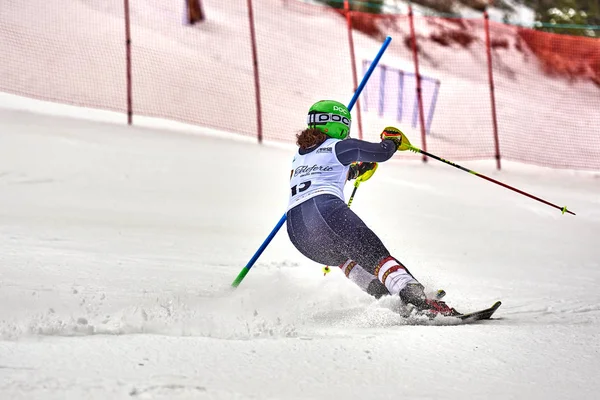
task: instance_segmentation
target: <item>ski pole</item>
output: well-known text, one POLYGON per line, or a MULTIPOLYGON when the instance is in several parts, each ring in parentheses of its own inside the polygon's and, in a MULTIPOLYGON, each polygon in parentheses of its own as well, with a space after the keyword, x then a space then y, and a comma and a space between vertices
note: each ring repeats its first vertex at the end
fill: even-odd
MULTIPOLYGON (((274 228, 247 264, 240 272, 232 283, 233 288, 238 286, 247 274, 256 261, 277 233, 287 218, 285 212, 274 228)), ((379 61, 380 59, 392 40, 391 36, 387 36, 378 52, 361 81, 352 98, 347 108, 351 111, 359 96, 379 61)))
POLYGON ((354 188, 352 192, 347 205, 350 207, 354 198, 356 192, 360 184, 365 181, 371 178, 372 175, 374 174, 378 167, 378 163, 372 163, 374 164, 372 168, 368 170, 361 175, 357 177, 354 184, 354 188))
POLYGON ((566 206, 561 207, 511 186, 479 173, 454 163, 422 150, 412 145, 406 136, 402 133, 402 143, 398 150, 408 150, 416 153, 420 153, 424 155, 442 162, 469 173, 486 180, 536 200, 555 208, 561 210, 562 214, 567 213, 574 215, 577 215, 569 210, 568 210, 566 206))
POLYGON ((348 207, 352 206, 351 205, 356 192, 359 186, 361 181, 357 180, 356 181, 354 184, 354 188, 349 199, 348 203, 348 207))

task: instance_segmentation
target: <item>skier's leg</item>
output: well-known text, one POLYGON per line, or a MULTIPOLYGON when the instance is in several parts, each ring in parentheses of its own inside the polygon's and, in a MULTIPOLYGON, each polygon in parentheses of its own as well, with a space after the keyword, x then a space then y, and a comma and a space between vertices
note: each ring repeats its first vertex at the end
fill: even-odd
POLYGON ((336 248, 335 243, 332 238, 329 227, 325 224, 323 219, 319 215, 312 198, 302 203, 287 212, 287 229, 288 235, 292 243, 297 249, 302 254, 313 261, 325 265, 341 265, 347 260, 346 256, 336 248))
POLYGON ((401 263, 390 254, 381 241, 341 199, 331 195, 319 195, 289 210, 287 216, 289 237, 298 250, 307 257, 316 262, 327 265, 339 265, 349 278, 365 291, 378 298, 389 293, 400 297, 403 302, 413 304, 417 309, 433 315, 437 313, 452 315, 453 310, 440 307, 444 302, 428 300, 425 295, 423 287, 401 263))
POLYGON ((347 277, 364 291, 378 299, 386 295, 390 294, 386 287, 372 274, 368 272, 357 263, 349 258, 345 263, 339 266, 347 277))
POLYGON ((408 285, 418 283, 409 271, 396 259, 392 257, 377 235, 349 208, 341 200, 318 205, 326 218, 326 222, 330 229, 336 236, 337 247, 352 260, 356 261, 366 271, 378 279, 386 288, 389 293, 397 295, 408 285))
POLYGON ((366 284, 367 279, 365 275, 356 275, 355 283, 372 295, 379 298, 386 291, 397 296, 407 284, 417 282, 402 264, 392 257, 381 241, 347 205, 340 199, 332 195, 320 195, 308 200, 288 211, 287 220, 287 228, 290 239, 297 249, 305 256, 316 262, 327 265, 343 265, 349 259, 358 263, 362 270, 371 275, 370 284, 366 284))
POLYGON ((317 208, 315 204, 325 201, 330 201, 329 197, 337 199, 333 196, 319 196, 313 201, 309 200, 290 210, 287 215, 287 229, 290 239, 296 248, 306 257, 316 262, 326 265, 338 265, 349 279, 363 290, 376 298, 389 294, 388 290, 372 273, 367 271, 358 264, 352 260, 348 260, 347 256, 341 251, 342 247, 336 238, 336 234, 329 227, 317 208))

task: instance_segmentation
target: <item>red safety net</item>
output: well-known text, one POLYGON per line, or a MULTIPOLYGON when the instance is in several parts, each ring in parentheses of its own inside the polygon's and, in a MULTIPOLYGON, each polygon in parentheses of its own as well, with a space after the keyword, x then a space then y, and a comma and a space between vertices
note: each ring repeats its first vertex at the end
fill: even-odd
POLYGON ((503 158, 552 167, 591 169, 600 169, 600 40, 580 37, 539 32, 534 30, 509 27, 498 24, 492 24, 492 35, 502 32, 508 32, 508 39, 511 47, 518 50, 506 57, 494 59, 494 74, 509 77, 512 73, 514 78, 501 81, 496 90, 501 150, 503 158), (524 98, 528 101, 517 101, 524 98))
POLYGON ((122 112, 126 112, 126 61, 124 27, 124 10, 122 1, 112 1, 110 5, 97 2, 72 2, 67 8, 61 0, 36 1, 3 0, 0 9, 0 91, 46 100, 86 107, 91 107, 122 112))
MULTIPOLYGON (((133 120, 138 116, 158 117, 258 137, 260 131, 265 139, 293 143, 295 134, 305 126, 306 113, 311 104, 326 97, 349 103, 354 93, 351 49, 344 12, 291 0, 253 0, 254 27, 250 26, 248 3, 235 0, 201 0, 207 20, 189 26, 184 2, 117 0, 98 2, 28 1, 4 0, 0 17, 0 91, 67 104, 128 113, 127 48, 131 55, 131 93, 133 120), (125 4, 129 4, 129 39, 126 35, 125 4), (252 27, 255 33, 256 65, 253 55, 252 27)), ((408 15, 376 16, 352 12, 353 46, 358 83, 388 34, 394 38, 353 110, 352 136, 358 137, 358 104, 360 107, 364 139, 376 141, 382 128, 392 124, 404 130, 413 144, 446 159, 506 159, 553 167, 600 170, 600 40, 547 33, 490 22, 488 48, 485 19, 455 19, 415 16, 413 20, 419 70, 421 77, 424 131, 422 135, 416 88, 416 66, 411 37, 411 20, 408 15), (492 61, 492 82, 489 76, 488 49, 492 61)))
POLYGON ((202 1, 208 18, 205 22, 192 25, 188 25, 183 2, 154 1, 149 3, 130 0, 132 8, 131 17, 132 67, 133 83, 133 106, 135 114, 170 119, 248 135, 257 135, 257 124, 250 31, 246 5, 231 1, 202 1))
MULTIPOLYGON (((414 29, 416 40, 417 59, 421 80, 424 120, 427 128, 423 139, 420 123, 417 90, 415 60, 411 38, 410 18, 406 16, 381 17, 380 26, 385 26, 385 32, 394 37, 389 49, 381 61, 382 66, 404 71, 402 85, 386 78, 384 86, 387 94, 401 90, 407 93, 402 95, 402 107, 391 101, 383 103, 384 115, 392 116, 397 108, 401 108, 402 118, 386 118, 378 123, 395 124, 406 133, 412 144, 430 152, 451 159, 490 158, 494 157, 494 144, 484 36, 483 21, 475 21, 434 18, 414 18, 414 29), (437 96, 433 97, 434 86, 427 84, 432 81, 439 81, 437 96), (385 107, 394 107, 391 112, 385 107)), ((363 36, 356 41, 358 46, 368 47, 371 38, 363 36)), ((368 84, 376 84, 377 77, 373 81, 368 84)), ((371 117, 368 111, 364 118, 371 117)), ((371 44, 372 52, 377 48, 371 44)))
POLYGON ((332 98, 346 104, 350 102, 354 92, 352 82, 348 38, 344 17, 327 7, 310 5, 296 1, 276 2, 254 1, 261 96, 263 112, 262 117, 264 138, 294 142, 296 133, 305 128, 308 109, 315 101, 332 98))
MULTIPOLYGON (((489 45, 492 64, 492 82, 489 75, 485 19, 452 19, 415 16, 414 21, 418 63, 423 82, 437 80, 439 87, 433 111, 427 112, 427 107, 431 107, 431 85, 422 87, 426 131, 424 144, 421 138, 420 124, 414 113, 414 102, 405 102, 402 115, 408 114, 408 118, 397 119, 399 125, 408 135, 412 143, 430 152, 448 159, 494 159, 498 151, 501 158, 545 166, 590 169, 600 168, 600 40, 547 33, 491 22, 489 26, 489 45), (496 141, 491 94, 493 82, 497 129, 496 141)), ((389 69, 401 70, 413 74, 404 76, 404 89, 417 93, 409 16, 382 16, 377 24, 381 32, 393 36, 393 43, 380 63, 389 69)), ((370 37, 357 35, 356 47, 369 47, 370 37)), ((386 98, 398 85, 397 81, 385 79, 386 98)), ((383 114, 392 115, 386 107, 398 108, 398 102, 388 101, 383 103, 383 114)), ((362 20, 374 17, 356 13, 355 24, 361 27, 362 20)), ((381 89, 367 90, 366 95, 381 94, 381 89)), ((379 78, 375 73, 368 85, 376 85, 379 78)), ((376 52, 376 44, 370 44, 370 52, 376 52)), ((377 123, 395 123, 388 118, 377 123)), ((366 112, 363 117, 368 119, 373 112, 366 112)))

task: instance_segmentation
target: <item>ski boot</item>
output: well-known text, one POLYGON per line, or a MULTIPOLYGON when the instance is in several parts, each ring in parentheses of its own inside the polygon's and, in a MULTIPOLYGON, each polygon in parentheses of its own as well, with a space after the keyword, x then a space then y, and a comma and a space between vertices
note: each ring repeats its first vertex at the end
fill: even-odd
POLYGON ((401 299, 405 304, 413 307, 419 315, 424 315, 432 319, 438 315, 449 316, 456 316, 461 314, 453 308, 449 307, 446 303, 440 300, 432 299, 428 299, 424 291, 424 287, 419 283, 410 283, 398 293, 401 299))

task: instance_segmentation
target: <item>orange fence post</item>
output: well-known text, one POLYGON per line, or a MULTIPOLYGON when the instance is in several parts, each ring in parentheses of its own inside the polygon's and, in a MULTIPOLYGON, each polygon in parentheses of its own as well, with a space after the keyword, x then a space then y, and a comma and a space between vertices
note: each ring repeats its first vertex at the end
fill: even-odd
MULTIPOLYGON (((415 66, 416 86, 417 95, 419 108, 419 120, 421 129, 421 133, 422 145, 424 151, 428 150, 427 149, 425 133, 425 127, 423 105, 422 97, 421 78, 419 71, 417 48, 416 36, 414 26, 414 22, 412 5, 409 4, 409 17, 411 36, 413 56, 415 66)), ((427 157, 423 154, 423 162, 427 162, 427 157)))
MULTIPOLYGON (((353 81, 353 86, 355 92, 358 86, 357 76, 355 55, 353 38, 352 33, 352 27, 351 12, 348 0, 344 0, 344 7, 346 15, 347 23, 348 37, 350 53, 352 69, 353 81)), ((358 130, 358 135, 359 139, 363 139, 362 127, 361 114, 360 102, 357 98, 356 105, 357 116, 358 130)))
POLYGON ((484 12, 485 26, 486 46, 488 69, 488 73, 490 92, 492 116, 494 136, 495 150, 495 156, 497 163, 497 169, 500 170, 501 168, 501 159, 499 145, 498 131, 496 110, 495 91, 493 76, 492 62, 490 33, 489 26, 489 16, 486 8, 484 12))
POLYGON ((127 114, 128 124, 131 125, 132 123, 132 79, 131 56, 131 46, 130 23, 129 0, 124 0, 125 25, 126 45, 126 74, 127 96, 127 114))
POLYGON ((249 19, 250 31, 252 48, 252 52, 254 76, 256 106, 257 128, 257 134, 258 142, 262 143, 263 136, 262 127, 262 117, 261 104, 260 87, 258 65, 258 60, 257 51, 255 30, 252 0, 247 0, 248 13, 249 19))

